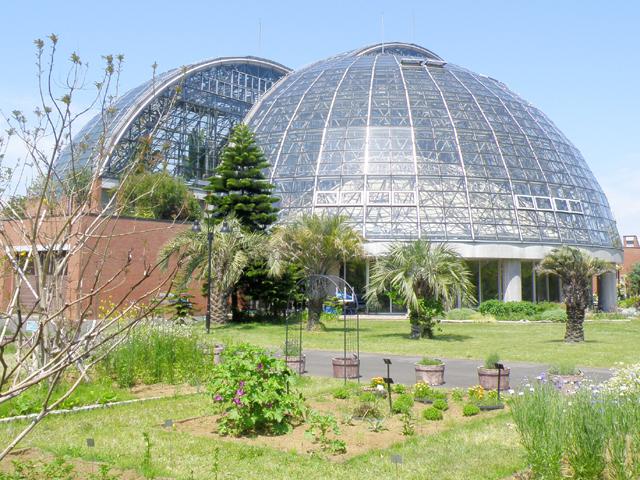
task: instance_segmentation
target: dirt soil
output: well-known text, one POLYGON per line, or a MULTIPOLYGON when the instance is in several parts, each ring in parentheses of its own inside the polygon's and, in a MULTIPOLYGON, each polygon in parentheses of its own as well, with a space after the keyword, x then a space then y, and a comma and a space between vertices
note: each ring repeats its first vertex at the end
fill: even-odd
MULTIPOLYGON (((24 463, 28 462, 32 462, 36 464, 43 463, 51 463, 56 457, 52 454, 48 453, 35 448, 16 449, 0 462, 0 472, 14 472, 13 462, 16 461, 24 463)), ((64 457, 65 462, 74 466, 74 470, 75 476, 78 480, 87 478, 89 474, 99 474, 101 463, 91 462, 69 457, 64 457)), ((125 480, 144 480, 143 476, 136 472, 131 470, 123 470, 112 468, 108 472, 113 475, 121 475, 118 478, 125 480)))
MULTIPOLYGON (((338 421, 341 434, 337 436, 331 434, 329 438, 336 438, 345 441, 347 453, 329 457, 334 460, 343 461, 371 450, 388 448, 390 445, 404 441, 411 437, 402 435, 402 424, 399 414, 384 419, 385 430, 378 432, 370 431, 371 423, 366 420, 352 420, 351 425, 342 422, 349 410, 350 401, 330 399, 323 401, 313 400, 308 403, 313 409, 334 415, 338 421)), ((182 420, 173 423, 176 430, 199 436, 249 445, 269 447, 285 451, 295 451, 300 454, 321 453, 319 445, 314 443, 305 433, 307 426, 303 424, 296 427, 289 434, 277 436, 260 435, 252 437, 238 437, 222 436, 217 434, 217 416, 213 415, 182 420)), ((459 423, 469 421, 472 417, 463 417, 461 406, 451 402, 442 421, 427 421, 422 418, 422 410, 430 406, 417 403, 414 408, 414 423, 416 435, 429 435, 440 432, 450 427, 452 422, 459 423)), ((484 412, 480 414, 485 417, 497 414, 497 412, 484 412)))
MULTIPOLYGON (((168 397, 180 395, 185 395, 197 393, 198 391, 197 387, 185 384, 181 385, 155 384, 151 385, 137 385, 131 388, 129 391, 135 398, 164 397, 168 397)), ((203 391, 203 387, 200 387, 200 391, 203 391)))

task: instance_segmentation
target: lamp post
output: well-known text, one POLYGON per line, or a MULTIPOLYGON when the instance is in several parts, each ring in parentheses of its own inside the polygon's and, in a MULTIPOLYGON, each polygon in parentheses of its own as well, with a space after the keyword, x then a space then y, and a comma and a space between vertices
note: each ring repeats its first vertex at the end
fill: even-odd
MULTIPOLYGON (((212 250, 214 233, 212 229, 209 215, 209 210, 207 210, 207 251, 208 255, 207 274, 207 302, 205 324, 206 333, 209 334, 211 325, 211 284, 212 250)), ((193 222, 192 231, 199 234, 202 230, 200 223, 197 219, 193 222)), ((220 234, 227 234, 230 230, 225 219, 222 224, 220 230, 220 234)))

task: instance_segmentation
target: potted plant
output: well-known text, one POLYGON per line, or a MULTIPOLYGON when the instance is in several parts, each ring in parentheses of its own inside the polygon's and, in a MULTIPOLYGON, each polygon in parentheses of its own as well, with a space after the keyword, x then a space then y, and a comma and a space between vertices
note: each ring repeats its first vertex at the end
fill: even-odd
POLYGON ((359 358, 355 354, 350 357, 336 357, 332 358, 333 374, 334 378, 349 378, 347 379, 359 378, 359 358))
POLYGON ((504 404, 499 397, 497 390, 485 390, 480 384, 473 387, 470 387, 468 391, 469 403, 476 406, 480 410, 486 411, 487 410, 495 410, 504 408, 504 404))
POLYGON ((500 380, 500 384, 499 386, 500 390, 507 390, 510 388, 509 383, 510 368, 506 368, 499 370, 495 367, 500 361, 500 356, 496 353, 492 353, 486 357, 484 365, 478 367, 478 374, 479 384, 486 390, 498 390, 498 380, 500 380))
POLYGON ((306 356, 302 353, 300 345, 298 343, 289 341, 284 344, 283 348, 283 352, 287 366, 296 373, 301 374, 305 373, 306 356))
POLYGON ((549 380, 563 393, 568 394, 575 393, 580 384, 584 379, 584 375, 574 364, 568 363, 560 363, 551 366, 548 371, 549 380))
POLYGON ((425 382, 430 385, 435 386, 444 384, 444 376, 445 364, 439 359, 424 357, 415 364, 416 383, 425 382))

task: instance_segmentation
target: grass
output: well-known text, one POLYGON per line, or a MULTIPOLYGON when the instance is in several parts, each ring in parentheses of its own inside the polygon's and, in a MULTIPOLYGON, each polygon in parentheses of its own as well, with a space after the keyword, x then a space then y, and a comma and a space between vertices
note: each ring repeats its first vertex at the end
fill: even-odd
MULTIPOLYGON (((217 447, 220 478, 269 479, 302 478, 310 480, 328 478, 349 480, 375 478, 502 479, 521 469, 523 462, 523 451, 518 445, 516 433, 508 424, 509 416, 505 414, 485 418, 481 416, 465 424, 451 422, 443 432, 427 436, 417 436, 382 450, 375 450, 340 463, 309 454, 304 455, 267 448, 194 436, 182 431, 168 431, 161 426, 166 419, 181 419, 210 414, 209 402, 202 394, 147 402, 143 405, 130 405, 66 416, 48 418, 19 446, 39 448, 50 453, 109 463, 113 467, 140 471, 145 451, 143 432, 149 432, 151 444, 151 472, 158 476, 180 479, 210 479, 217 447), (389 461, 392 454, 403 456, 396 475, 396 466, 389 461), (95 447, 86 447, 88 437, 95 438, 95 447)), ((330 391, 341 382, 310 378, 301 382, 307 397, 330 391)), ((0 441, 5 442, 25 424, 0 425, 0 441)))
MULTIPOLYGON (((503 361, 525 361, 547 363, 551 359, 557 362, 596 367, 611 367, 617 362, 633 363, 638 361, 637 342, 640 337, 640 320, 635 319, 626 322, 596 321, 585 323, 585 343, 573 345, 563 343, 565 325, 546 323, 462 323, 442 324, 434 339, 410 340, 409 335, 409 324, 407 320, 360 320, 360 350, 364 352, 451 358, 483 359, 490 351, 498 351, 503 361)), ((245 323, 214 327, 209 341, 221 341, 225 343, 243 341, 263 346, 277 348, 282 345, 285 334, 284 325, 245 323)), ((339 321, 327 323, 326 331, 304 332, 303 345, 304 349, 341 350, 343 342, 343 332, 339 321)))

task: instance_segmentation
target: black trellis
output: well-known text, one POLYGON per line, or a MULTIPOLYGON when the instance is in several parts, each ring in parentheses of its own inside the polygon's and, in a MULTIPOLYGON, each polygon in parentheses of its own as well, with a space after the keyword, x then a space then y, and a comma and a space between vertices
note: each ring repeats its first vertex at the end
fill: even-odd
POLYGON ((285 320, 285 342, 283 350, 284 357, 288 364, 300 373, 304 372, 303 336, 304 324, 304 314, 308 306, 306 300, 310 296, 335 299, 337 304, 341 305, 343 329, 342 357, 333 358, 334 375, 339 377, 336 373, 336 362, 341 365, 342 377, 346 382, 348 378, 359 378, 360 353, 359 348, 360 333, 359 324, 359 308, 358 299, 354 289, 346 280, 334 275, 321 275, 313 274, 299 281, 297 291, 304 293, 304 300, 290 299, 285 320))

